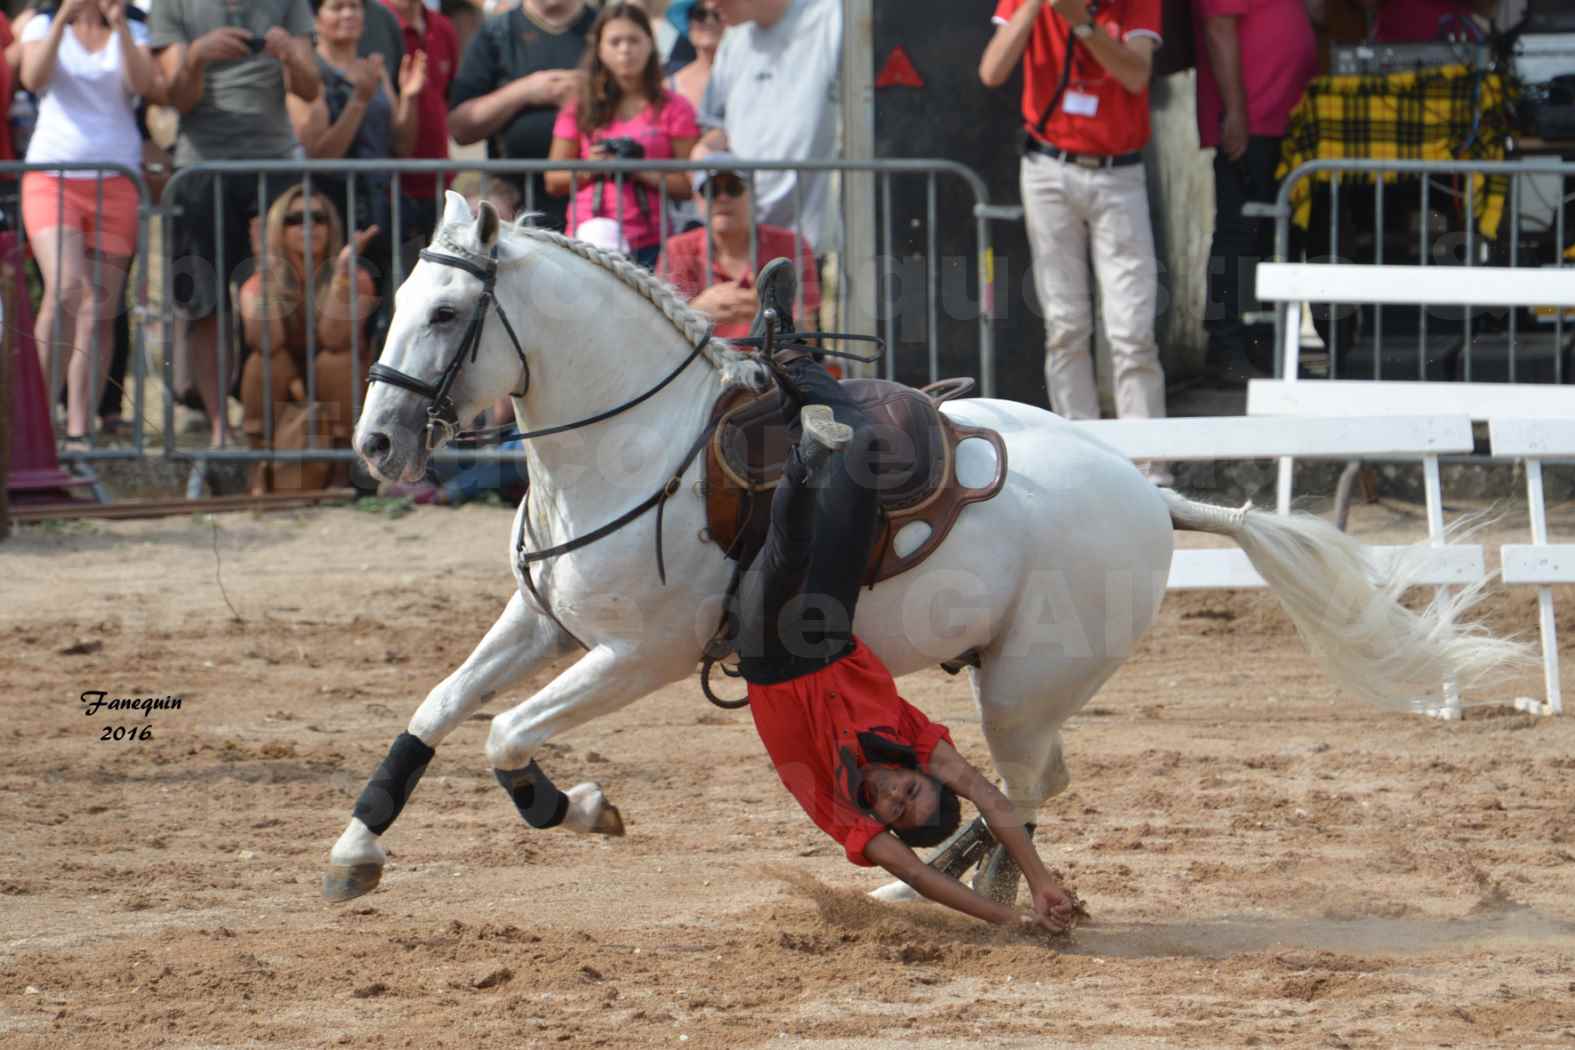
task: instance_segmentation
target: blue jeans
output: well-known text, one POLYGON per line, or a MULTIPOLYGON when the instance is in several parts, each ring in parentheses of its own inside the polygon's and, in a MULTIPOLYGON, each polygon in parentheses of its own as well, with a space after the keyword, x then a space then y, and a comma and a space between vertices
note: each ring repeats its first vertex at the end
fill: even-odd
MULTIPOLYGON (((443 462, 433 464, 436 478, 450 505, 459 505, 481 497, 488 492, 497 492, 502 496, 523 490, 526 480, 524 460, 486 460, 471 463, 443 462)), ((498 451, 522 452, 523 442, 518 439, 498 445, 498 451)))

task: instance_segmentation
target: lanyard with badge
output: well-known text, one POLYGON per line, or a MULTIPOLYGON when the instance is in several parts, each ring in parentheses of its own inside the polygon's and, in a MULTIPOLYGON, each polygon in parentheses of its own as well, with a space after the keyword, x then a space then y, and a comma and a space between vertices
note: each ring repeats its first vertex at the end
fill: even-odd
MULTIPOLYGON (((1060 78, 1050 99, 1032 128, 1033 135, 1040 136, 1057 108, 1063 104, 1066 112, 1071 116, 1094 117, 1098 113, 1099 95, 1075 89, 1069 90, 1077 40, 1073 27, 1069 25, 1063 48, 1064 58, 1060 78)), ((1093 0, 1087 6, 1088 24, 1092 25, 1103 4, 1103 0, 1093 0)))

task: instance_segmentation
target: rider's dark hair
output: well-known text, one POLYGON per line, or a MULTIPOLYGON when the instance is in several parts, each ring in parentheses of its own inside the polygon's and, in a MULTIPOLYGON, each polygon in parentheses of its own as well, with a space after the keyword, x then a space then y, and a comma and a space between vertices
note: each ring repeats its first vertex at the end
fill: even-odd
POLYGON ((938 804, 929 822, 918 827, 902 829, 890 828, 898 838, 911 848, 924 848, 938 846, 955 832, 960 823, 960 802, 955 792, 936 778, 930 777, 938 789, 938 804))

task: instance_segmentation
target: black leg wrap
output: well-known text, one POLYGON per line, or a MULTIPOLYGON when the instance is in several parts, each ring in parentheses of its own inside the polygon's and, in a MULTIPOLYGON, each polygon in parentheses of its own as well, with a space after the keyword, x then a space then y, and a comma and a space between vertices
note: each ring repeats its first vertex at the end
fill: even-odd
POLYGON ((396 820, 436 752, 407 731, 396 738, 387 755, 367 784, 357 801, 353 816, 360 819, 374 834, 381 835, 396 820))
POLYGON ((557 789, 535 762, 531 761, 524 769, 511 771, 494 770, 498 781, 510 796, 523 819, 533 828, 544 829, 559 826, 565 817, 569 801, 567 795, 557 789))

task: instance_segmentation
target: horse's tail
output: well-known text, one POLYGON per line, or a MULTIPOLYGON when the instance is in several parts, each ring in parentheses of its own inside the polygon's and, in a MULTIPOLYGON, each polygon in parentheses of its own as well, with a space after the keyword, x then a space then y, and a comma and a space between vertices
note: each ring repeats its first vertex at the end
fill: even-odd
POLYGON ((1404 591, 1417 584, 1427 547, 1419 545, 1411 558, 1403 555, 1384 567, 1377 565, 1363 545, 1319 518, 1306 514, 1279 515, 1245 508, 1232 510, 1193 501, 1164 489, 1174 528, 1226 535, 1235 540, 1281 602, 1307 645, 1336 685, 1378 703, 1418 708, 1440 693, 1446 675, 1466 687, 1496 671, 1528 661, 1531 653, 1525 645, 1491 636, 1482 625, 1461 623, 1459 617, 1481 598, 1486 579, 1464 587, 1443 590, 1421 611, 1408 610, 1399 600, 1404 591))

